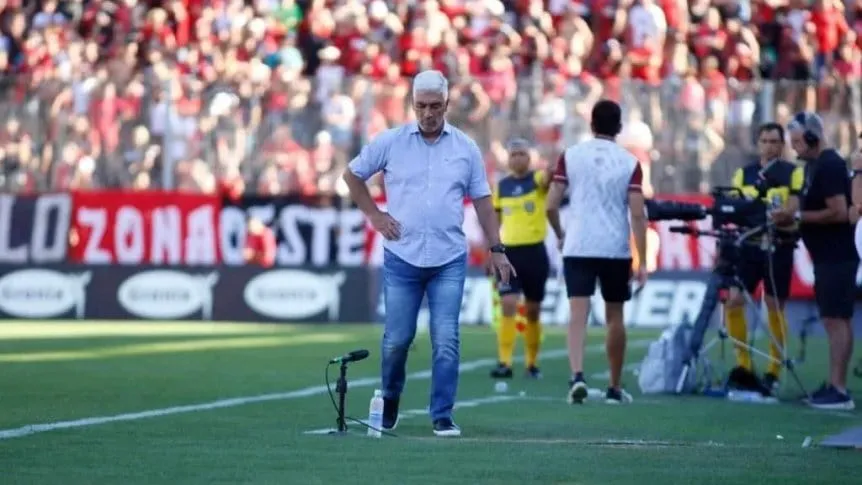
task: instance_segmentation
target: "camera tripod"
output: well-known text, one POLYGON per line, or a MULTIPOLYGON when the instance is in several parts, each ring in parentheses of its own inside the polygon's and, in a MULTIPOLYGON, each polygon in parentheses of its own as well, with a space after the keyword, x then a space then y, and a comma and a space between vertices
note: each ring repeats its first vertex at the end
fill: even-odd
POLYGON ((786 345, 778 341, 767 326, 763 326, 759 308, 747 290, 739 275, 739 267, 743 257, 741 251, 744 245, 749 244, 748 240, 754 236, 766 233, 768 244, 761 249, 772 252, 775 239, 771 226, 763 225, 741 233, 731 229, 700 230, 687 227, 670 228, 672 232, 716 238, 718 249, 718 261, 708 280, 703 302, 694 324, 687 354, 683 360, 682 371, 677 382, 676 393, 679 394, 691 390, 692 383, 697 387, 697 376, 691 372, 697 372, 698 364, 702 364, 703 373, 702 378, 707 382, 703 387, 708 388, 717 380, 713 366, 705 354, 714 347, 720 344, 720 355, 723 362, 725 357, 725 347, 728 340, 737 348, 744 348, 750 352, 782 365, 793 378, 801 390, 806 392, 795 370, 795 360, 788 358, 786 345), (742 342, 732 337, 727 330, 723 309, 732 288, 737 289, 744 298, 745 307, 758 309, 754 329, 763 328, 775 347, 781 350, 781 358, 777 359, 753 346, 750 342, 742 342), (703 342, 717 308, 721 310, 717 336, 704 346, 703 342))

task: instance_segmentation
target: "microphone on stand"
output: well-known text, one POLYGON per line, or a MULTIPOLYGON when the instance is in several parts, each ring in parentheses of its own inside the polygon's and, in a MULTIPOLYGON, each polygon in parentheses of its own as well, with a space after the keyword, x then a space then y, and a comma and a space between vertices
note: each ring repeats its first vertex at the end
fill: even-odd
POLYGON ((354 350, 343 356, 334 358, 329 361, 330 364, 335 364, 339 363, 344 364, 360 361, 368 357, 369 355, 369 351, 365 349, 361 349, 357 350, 354 350))
MULTIPOLYGON (((347 435, 347 430, 345 412, 345 399, 348 387, 346 374, 349 363, 363 360, 369 357, 369 351, 365 349, 359 349, 342 356, 333 358, 328 361, 327 370, 331 364, 340 364, 340 374, 336 384, 336 392, 338 395, 338 403, 336 404, 337 414, 337 429, 330 432, 330 434, 337 435, 347 435)), ((329 386, 329 381, 327 376, 327 389, 329 386)))

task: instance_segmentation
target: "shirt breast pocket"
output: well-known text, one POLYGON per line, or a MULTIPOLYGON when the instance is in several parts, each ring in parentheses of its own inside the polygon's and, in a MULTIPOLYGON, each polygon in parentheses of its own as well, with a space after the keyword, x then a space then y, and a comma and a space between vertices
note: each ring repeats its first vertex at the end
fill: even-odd
POLYGON ((426 179, 420 165, 411 160, 409 163, 390 163, 387 169, 384 179, 385 185, 392 188, 397 188, 404 191, 417 191, 421 189, 423 183, 426 179))
POLYGON ((469 163, 468 159, 460 157, 448 157, 443 159, 439 166, 438 170, 435 169, 434 178, 437 183, 447 189, 458 188, 466 190, 469 184, 469 163))

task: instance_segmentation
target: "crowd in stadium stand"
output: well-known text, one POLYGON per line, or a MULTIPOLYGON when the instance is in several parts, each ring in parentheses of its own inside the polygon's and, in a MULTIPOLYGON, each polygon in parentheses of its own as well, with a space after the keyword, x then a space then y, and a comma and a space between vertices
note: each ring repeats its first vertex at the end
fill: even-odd
POLYGON ((862 125, 862 0, 130 0, 0 0, 0 70, 3 74, 0 89, 0 191, 30 191, 122 187, 143 190, 174 187, 180 190, 312 194, 333 192, 347 160, 367 141, 387 128, 409 120, 409 78, 423 68, 444 70, 451 82, 450 121, 474 136, 485 151, 490 175, 500 170, 505 159, 504 142, 513 135, 533 139, 539 166, 588 133, 589 106, 602 96, 620 101, 626 110, 626 130, 619 139, 651 167, 652 183, 661 191, 702 191, 716 179, 723 182, 752 149, 751 127, 764 120, 784 121, 797 109, 819 110, 832 128, 830 139, 845 151, 853 148, 862 125))

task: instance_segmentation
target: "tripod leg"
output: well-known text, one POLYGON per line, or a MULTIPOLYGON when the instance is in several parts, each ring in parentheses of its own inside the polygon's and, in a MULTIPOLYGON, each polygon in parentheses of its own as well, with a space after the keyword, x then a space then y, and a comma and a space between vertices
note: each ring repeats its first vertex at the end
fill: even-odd
POLYGON ((702 350, 705 335, 710 326, 713 315, 719 303, 721 290, 724 280, 723 275, 713 272, 709 278, 701 307, 695 320, 687 353, 682 360, 682 370, 676 386, 676 392, 681 393, 685 387, 685 383, 689 377, 690 373, 694 372, 698 358, 702 350))

